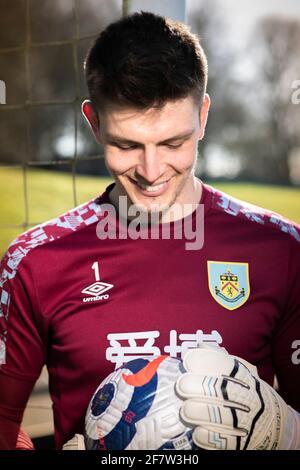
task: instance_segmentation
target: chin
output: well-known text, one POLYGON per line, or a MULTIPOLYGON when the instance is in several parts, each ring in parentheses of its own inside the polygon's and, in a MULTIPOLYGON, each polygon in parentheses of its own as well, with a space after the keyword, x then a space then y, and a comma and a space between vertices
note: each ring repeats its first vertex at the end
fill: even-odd
POLYGON ((184 186, 183 181, 180 181, 180 185, 178 180, 174 179, 173 178, 169 180, 169 185, 163 194, 155 196, 149 196, 143 194, 129 182, 127 178, 122 181, 120 178, 119 183, 123 188, 123 193, 126 194, 131 204, 135 206, 139 206, 141 211, 147 213, 156 213, 158 212, 162 214, 168 211, 173 204, 176 203, 179 194, 184 186))

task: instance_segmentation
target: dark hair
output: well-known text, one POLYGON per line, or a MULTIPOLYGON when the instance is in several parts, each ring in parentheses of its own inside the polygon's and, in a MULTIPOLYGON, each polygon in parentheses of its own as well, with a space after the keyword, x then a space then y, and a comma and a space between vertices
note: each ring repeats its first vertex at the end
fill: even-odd
POLYGON ((201 103, 206 89, 207 79, 207 64, 206 57, 196 35, 192 34, 185 24, 147 12, 132 14, 109 25, 97 38, 88 53, 85 63, 85 73, 91 101, 96 110, 104 109, 106 105, 113 104, 121 106, 128 106, 140 109, 163 106, 167 101, 180 99, 192 95, 197 103, 201 103))

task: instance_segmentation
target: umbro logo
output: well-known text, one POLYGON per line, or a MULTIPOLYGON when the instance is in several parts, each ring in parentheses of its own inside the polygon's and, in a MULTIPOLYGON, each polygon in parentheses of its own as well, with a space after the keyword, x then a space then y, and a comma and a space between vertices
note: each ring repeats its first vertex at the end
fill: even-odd
POLYGON ((91 297, 85 297, 83 298, 83 302, 90 302, 102 300, 106 300, 109 298, 109 294, 103 294, 115 286, 112 286, 114 285, 104 282, 100 281, 100 278, 98 262, 96 262, 92 265, 92 269, 96 272, 95 273, 96 282, 95 282, 82 290, 81 293, 89 295, 91 297))
POLYGON ((114 285, 102 282, 95 282, 86 288, 82 290, 82 293, 88 294, 93 296, 97 296, 112 288, 113 286, 114 285))

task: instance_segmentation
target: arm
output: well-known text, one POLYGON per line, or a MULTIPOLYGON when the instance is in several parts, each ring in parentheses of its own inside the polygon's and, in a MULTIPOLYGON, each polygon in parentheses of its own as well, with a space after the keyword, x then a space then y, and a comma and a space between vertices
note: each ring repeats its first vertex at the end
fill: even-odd
POLYGON ((45 361, 45 348, 41 337, 38 318, 39 314, 35 294, 34 282, 28 265, 22 263, 16 264, 16 249, 12 248, 2 260, 0 268, 0 449, 14 449, 21 446, 28 448, 28 440, 24 441, 24 436, 20 430, 20 426, 27 401, 35 383, 40 374, 41 369, 45 361))
POLYGON ((33 383, 19 380, 10 377, 0 372, 0 450, 25 449, 34 448, 30 439, 20 428, 24 410, 28 399, 33 387, 33 383))
POLYGON ((286 402, 300 413, 300 243, 295 240, 290 249, 288 276, 286 283, 286 298, 281 318, 274 333, 272 342, 273 362, 279 386, 279 393, 286 402))
POLYGON ((300 449, 300 284, 300 232, 295 227, 289 239, 286 259, 288 275, 281 280, 285 283, 285 296, 282 300, 282 310, 275 329, 272 333, 272 359, 279 386, 279 394, 259 377, 254 368, 242 359, 228 354, 222 349, 213 351, 202 348, 189 351, 184 359, 187 372, 177 382, 177 391, 186 400, 182 408, 182 415, 190 425, 196 426, 193 436, 196 443, 201 447, 211 449, 300 449))

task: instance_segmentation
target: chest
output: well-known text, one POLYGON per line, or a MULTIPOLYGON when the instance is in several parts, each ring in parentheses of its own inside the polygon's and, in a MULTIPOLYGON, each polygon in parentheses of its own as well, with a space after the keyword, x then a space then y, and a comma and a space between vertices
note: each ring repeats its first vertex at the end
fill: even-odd
POLYGON ((152 357, 159 354, 168 354, 174 357, 182 357, 187 349, 203 341, 218 344, 224 347, 231 353, 257 364, 270 361, 270 341, 273 329, 279 314, 282 288, 280 281, 271 283, 267 281, 268 272, 272 269, 272 259, 268 265, 252 250, 231 249, 229 254, 208 245, 197 253, 185 251, 180 243, 166 243, 164 250, 161 244, 143 245, 112 246, 100 253, 89 251, 89 256, 78 259, 55 277, 60 281, 55 295, 49 298, 46 315, 51 325, 51 347, 50 356, 54 363, 62 358, 66 367, 73 368, 80 363, 86 363, 91 370, 100 370, 107 374, 125 362, 141 356, 152 357))

